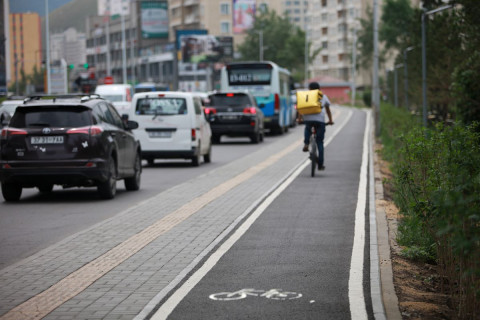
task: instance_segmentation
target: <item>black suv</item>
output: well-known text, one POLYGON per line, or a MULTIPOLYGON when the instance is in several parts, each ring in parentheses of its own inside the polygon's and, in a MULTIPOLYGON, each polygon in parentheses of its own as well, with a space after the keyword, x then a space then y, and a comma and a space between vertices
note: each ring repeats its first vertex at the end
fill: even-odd
POLYGON ((53 98, 32 97, 27 99, 16 110, 8 126, 2 129, 0 141, 0 178, 3 197, 7 201, 19 201, 23 188, 38 188, 42 193, 52 191, 54 185, 60 185, 64 187, 97 187, 100 196, 105 199, 115 198, 116 190, 116 180, 124 179, 126 190, 139 190, 142 169, 140 144, 130 130, 138 128, 138 123, 121 117, 112 105, 97 95, 88 96, 68 96, 53 98))
POLYGON ((254 144, 264 140, 264 115, 257 105, 255 98, 249 92, 218 92, 213 94, 209 95, 209 101, 208 105, 205 109, 205 113, 210 123, 212 134, 212 139, 214 143, 220 143, 221 135, 234 136, 248 136, 254 144))

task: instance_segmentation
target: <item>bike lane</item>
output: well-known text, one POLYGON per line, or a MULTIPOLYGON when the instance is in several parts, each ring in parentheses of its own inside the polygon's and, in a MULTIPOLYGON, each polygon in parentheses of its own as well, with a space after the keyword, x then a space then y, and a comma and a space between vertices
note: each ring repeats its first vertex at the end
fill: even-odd
MULTIPOLYGON (((163 306, 153 315, 152 319, 212 319, 348 319, 352 318, 349 296, 349 282, 355 227, 355 213, 357 205, 360 169, 362 162, 363 142, 367 114, 356 110, 348 123, 326 148, 326 170, 311 178, 308 165, 266 209, 235 244, 223 256, 193 289, 182 299, 171 302, 172 298, 166 303, 175 306, 170 316, 163 306)), ((369 288, 368 268, 363 268, 363 281, 366 307, 368 318, 372 318, 371 304, 368 296, 369 288)), ((368 267, 368 251, 364 249, 367 254, 365 262, 368 267)), ((363 219, 367 212, 363 209, 363 219)))

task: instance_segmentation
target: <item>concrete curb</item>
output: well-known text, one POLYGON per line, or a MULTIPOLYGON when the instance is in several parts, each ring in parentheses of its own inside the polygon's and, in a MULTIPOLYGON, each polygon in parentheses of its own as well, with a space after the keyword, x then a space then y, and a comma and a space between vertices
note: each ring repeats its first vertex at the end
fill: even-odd
MULTIPOLYGON (((389 228, 384 207, 379 204, 379 201, 384 200, 384 194, 382 178, 379 165, 378 164, 378 154, 373 150, 374 174, 375 184, 374 188, 375 196, 376 220, 377 230, 378 256, 380 265, 380 276, 381 292, 386 318, 389 320, 401 320, 402 318, 399 308, 398 298, 396 294, 393 282, 393 274, 390 250, 389 235, 389 228)), ((376 138, 372 137, 372 142, 374 142, 376 138)))

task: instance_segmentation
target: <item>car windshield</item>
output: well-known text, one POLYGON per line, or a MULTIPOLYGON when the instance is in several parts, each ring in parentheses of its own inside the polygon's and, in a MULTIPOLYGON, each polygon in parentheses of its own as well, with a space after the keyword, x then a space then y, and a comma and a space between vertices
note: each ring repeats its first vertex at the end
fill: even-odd
POLYGON ((63 128, 68 127, 80 127, 92 125, 91 115, 89 109, 83 108, 74 108, 70 107, 66 108, 52 107, 23 107, 14 114, 9 126, 20 128, 47 127, 63 128))
POLYGON ((172 115, 187 114, 187 110, 186 99, 182 98, 158 97, 160 98, 145 98, 137 100, 136 109, 136 114, 143 115, 172 115))
POLYGON ((123 96, 119 94, 120 95, 102 95, 104 94, 100 95, 105 99, 113 103, 114 102, 120 102, 124 101, 123 96))
POLYGON ((252 104, 248 96, 244 94, 217 94, 210 96, 210 105, 215 106, 224 106, 237 107, 252 106, 252 104))

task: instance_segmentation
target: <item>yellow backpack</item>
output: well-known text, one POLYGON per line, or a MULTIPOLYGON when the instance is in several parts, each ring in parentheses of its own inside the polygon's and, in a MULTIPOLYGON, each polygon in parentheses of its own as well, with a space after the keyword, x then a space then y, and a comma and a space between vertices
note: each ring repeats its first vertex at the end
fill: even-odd
POLYGON ((322 109, 321 101, 323 97, 323 93, 320 90, 317 89, 313 90, 298 91, 296 92, 297 104, 297 110, 301 115, 320 113, 322 109))

